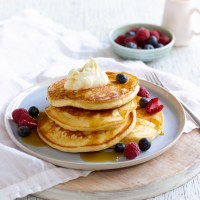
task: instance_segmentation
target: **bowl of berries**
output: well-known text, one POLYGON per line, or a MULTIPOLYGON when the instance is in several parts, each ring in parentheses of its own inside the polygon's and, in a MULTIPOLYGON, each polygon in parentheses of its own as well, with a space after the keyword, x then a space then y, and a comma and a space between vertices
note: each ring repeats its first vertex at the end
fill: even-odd
POLYGON ((174 34, 160 26, 156 25, 148 24, 130 24, 128 25, 122 26, 112 30, 109 35, 109 39, 110 41, 111 47, 116 54, 123 58, 128 59, 141 60, 145 62, 149 62, 163 57, 167 55, 171 50, 174 44, 175 38, 174 34))

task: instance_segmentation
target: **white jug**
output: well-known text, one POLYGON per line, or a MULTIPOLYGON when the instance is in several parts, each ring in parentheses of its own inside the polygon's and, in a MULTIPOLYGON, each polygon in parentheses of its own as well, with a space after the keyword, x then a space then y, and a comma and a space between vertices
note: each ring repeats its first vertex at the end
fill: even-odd
MULTIPOLYGON (((166 0, 164 12, 163 17, 162 26, 167 29, 174 33, 175 37, 175 42, 174 46, 184 46, 189 45, 190 42, 193 35, 200 35, 200 32, 195 32, 192 26, 192 15, 196 12, 200 14, 200 9, 196 7, 193 7, 193 0, 166 0)), ((200 21, 197 28, 200 29, 200 21)))

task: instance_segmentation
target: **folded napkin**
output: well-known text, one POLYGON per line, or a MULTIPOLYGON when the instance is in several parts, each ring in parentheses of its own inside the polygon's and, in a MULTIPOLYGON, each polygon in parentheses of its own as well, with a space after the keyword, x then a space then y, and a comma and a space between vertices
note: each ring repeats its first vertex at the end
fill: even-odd
MULTIPOLYGON (((27 88, 47 79, 65 75, 72 68, 81 67, 91 55, 93 57, 102 56, 96 60, 103 70, 110 71, 127 71, 143 78, 146 71, 153 70, 141 62, 126 61, 120 63, 110 58, 103 57, 114 57, 108 45, 100 43, 95 37, 88 32, 78 32, 67 30, 63 27, 52 22, 52 21, 41 16, 37 11, 29 10, 7 20, 0 22, 0 89, 1 93, 0 108, 0 156, 1 160, 0 165, 0 199, 6 200, 13 199, 44 190, 53 186, 79 177, 88 175, 91 171, 85 171, 62 168, 43 161, 21 151, 10 139, 5 129, 3 118, 6 107, 15 96, 27 88)), ((200 92, 199 88, 172 75, 158 71, 156 71, 168 88, 196 112, 197 115, 200 115, 200 92)), ((195 127, 193 123, 189 123, 186 132, 195 127)))

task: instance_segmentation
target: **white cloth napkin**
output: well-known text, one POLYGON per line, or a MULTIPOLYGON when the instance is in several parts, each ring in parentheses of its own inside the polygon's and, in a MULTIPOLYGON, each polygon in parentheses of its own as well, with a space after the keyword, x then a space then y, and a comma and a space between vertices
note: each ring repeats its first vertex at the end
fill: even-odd
MULTIPOLYGON (((125 61, 120 63, 110 58, 104 58, 114 56, 112 52, 107 44, 102 44, 92 35, 88 32, 78 32, 67 30, 63 27, 54 23, 51 20, 41 17, 37 11, 29 10, 0 23, 0 89, 1 93, 0 108, 0 156, 1 160, 0 165, 0 199, 6 200, 13 199, 44 190, 60 183, 68 181, 79 177, 88 175, 91 171, 85 171, 68 169, 57 167, 51 164, 38 159, 21 151, 11 140, 7 135, 3 121, 3 117, 6 107, 13 98, 25 89, 33 85, 50 78, 66 75, 69 69, 82 66, 91 55, 93 57, 102 56, 96 59, 102 70, 111 71, 127 71, 135 74, 140 77, 144 77, 145 72, 152 69, 141 62, 125 61)), ((200 115, 200 90, 195 86, 176 77, 163 72, 157 71, 158 74, 171 91, 184 101, 195 111, 197 115, 200 115)), ((187 126, 187 132, 195 127, 191 122, 191 126, 187 126)))

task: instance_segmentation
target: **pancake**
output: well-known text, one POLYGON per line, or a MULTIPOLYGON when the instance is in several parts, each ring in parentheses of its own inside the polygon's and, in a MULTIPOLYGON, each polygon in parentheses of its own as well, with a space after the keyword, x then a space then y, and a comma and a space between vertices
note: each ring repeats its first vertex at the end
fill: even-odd
POLYGON ((140 139, 144 138, 148 138, 151 141, 155 139, 158 136, 163 134, 162 130, 163 128, 164 118, 163 113, 162 111, 154 114, 152 115, 147 114, 144 108, 138 108, 136 111, 137 115, 136 124, 133 130, 130 134, 125 137, 121 142, 127 144, 130 142, 136 142, 138 143, 140 139))
POLYGON ((123 124, 119 126, 116 129, 104 131, 88 132, 74 131, 70 131, 62 128, 53 121, 46 115, 45 115, 43 119, 40 120, 37 129, 38 133, 41 139, 50 146, 61 151, 68 152, 86 152, 97 151, 101 150, 106 149, 114 145, 120 141, 130 133, 133 129, 135 125, 136 121, 136 115, 135 111, 134 111, 129 114, 129 115, 123 124))
POLYGON ((137 106, 137 104, 136 100, 132 100, 132 101, 118 108, 106 110, 87 110, 79 108, 72 107, 70 106, 60 107, 56 107, 50 106, 45 109, 45 111, 49 118, 55 122, 60 126, 65 129, 67 129, 73 131, 91 131, 106 130, 110 130, 115 128, 121 124, 125 122, 124 121, 127 117, 131 111, 135 110, 137 106))
POLYGON ((116 77, 117 73, 111 72, 105 72, 108 76, 109 80, 109 84, 104 86, 87 89, 77 90, 68 90, 64 89, 64 85, 68 78, 66 78, 54 83, 48 87, 47 98, 51 105, 56 107, 60 107, 69 106, 91 110, 99 110, 110 109, 114 108, 119 107, 129 102, 134 99, 137 94, 139 90, 139 82, 138 78, 130 74, 122 72, 127 75, 129 79, 125 84, 121 84, 116 81, 116 77))

